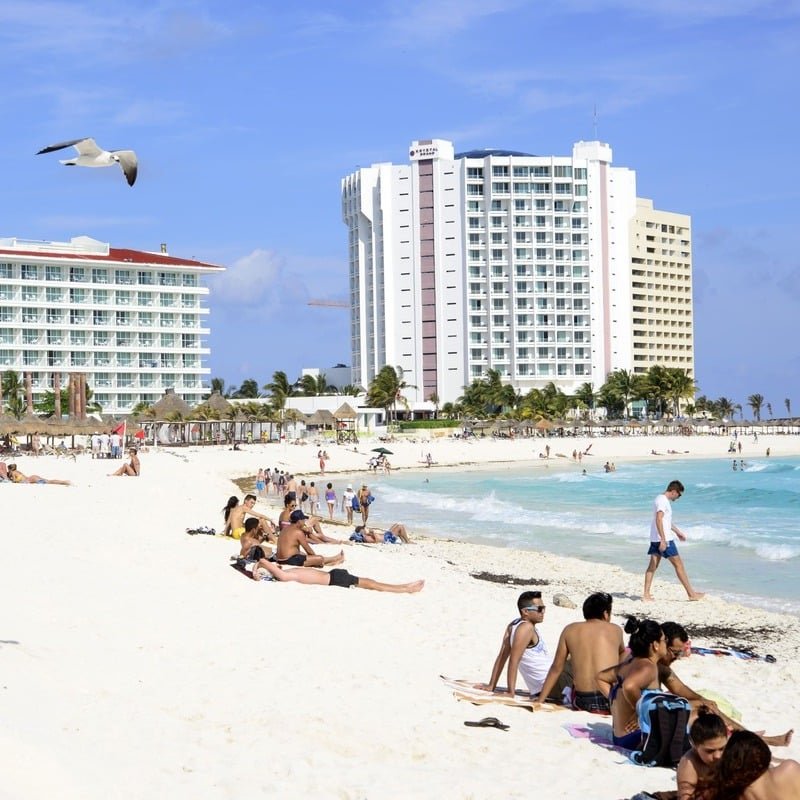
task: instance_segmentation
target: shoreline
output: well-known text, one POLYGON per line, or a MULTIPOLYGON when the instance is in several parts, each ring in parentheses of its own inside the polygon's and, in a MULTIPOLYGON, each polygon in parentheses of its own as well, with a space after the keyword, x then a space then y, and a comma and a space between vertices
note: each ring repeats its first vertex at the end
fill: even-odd
MULTIPOLYGON (((619 568, 540 553, 422 538, 411 546, 364 545, 345 548, 347 570, 387 582, 427 581, 420 594, 404 595, 247 580, 227 565, 237 543, 217 536, 186 536, 187 527, 221 526, 221 509, 234 490, 231 476, 254 473, 265 462, 265 453, 183 448, 176 452, 143 452, 141 478, 107 478, 113 464, 84 458, 74 462, 50 457, 17 459, 23 472, 73 480, 75 486, 0 486, 6 522, 1 533, 0 581, 8 609, 0 649, 4 664, 4 723, 0 739, 8 763, 3 786, 10 797, 32 800, 51 794, 65 800, 132 799, 166 794, 216 800, 248 792, 278 797, 304 796, 344 800, 395 797, 399 786, 413 798, 523 798, 531 785, 546 785, 552 797, 618 800, 640 791, 674 789, 674 772, 636 767, 588 737, 587 729, 603 736, 609 721, 579 712, 534 713, 502 706, 477 707, 456 700, 439 675, 478 681, 487 679, 504 627, 515 615, 520 586, 473 578, 475 572, 514 576, 541 588, 548 607, 540 633, 552 653, 563 626, 580 618, 580 605, 589 591, 608 590, 615 596, 614 623, 627 612, 685 623, 695 644, 740 644, 777 657, 777 663, 695 655, 677 663, 676 672, 689 687, 712 690, 731 700, 751 729, 779 733, 800 721, 799 626, 797 618, 745 608, 713 597, 686 603, 680 585, 655 578, 656 603, 638 601, 641 580, 619 568), (58 559, 29 567, 34 525, 52 533, 58 559), (466 728, 463 721, 494 715, 512 727, 506 732, 466 728), (252 741, 274 743, 264 769, 252 766, 252 741), (554 592, 564 591, 579 607, 573 610, 552 605, 554 592), (31 714, 31 697, 47 712, 31 714)), ((799 737, 776 756, 800 758, 799 737)), ((340 548, 318 544, 314 550, 330 556, 340 548)), ((309 471, 304 477, 325 484, 322 477, 309 471)))

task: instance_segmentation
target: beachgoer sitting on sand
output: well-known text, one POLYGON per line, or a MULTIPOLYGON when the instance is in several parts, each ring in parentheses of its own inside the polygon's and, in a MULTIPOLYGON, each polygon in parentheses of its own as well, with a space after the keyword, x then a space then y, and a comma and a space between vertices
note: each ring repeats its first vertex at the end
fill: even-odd
POLYGON ((299 524, 302 528, 309 542, 316 544, 326 544, 353 545, 349 540, 334 539, 326 535, 322 529, 320 523, 319 518, 307 516, 302 510, 296 509, 291 514, 289 520, 289 524, 299 524))
POLYGON ((354 540, 365 543, 395 543, 399 539, 406 544, 411 544, 410 540, 408 536, 406 527, 401 523, 395 523, 389 528, 383 531, 376 528, 371 528, 361 525, 355 527, 354 540))
POLYGON ((45 484, 71 485, 71 481, 56 479, 46 479, 38 475, 34 475, 26 476, 17 469, 16 464, 9 464, 7 470, 9 480, 14 483, 45 484))
MULTIPOLYGON (((681 681, 672 670, 672 664, 684 654, 689 638, 685 628, 681 625, 675 622, 668 621, 661 624, 661 628, 665 636, 666 642, 666 652, 659 660, 658 665, 660 682, 671 693, 688 700, 694 711, 704 706, 715 714, 721 717, 731 731, 736 730, 745 730, 744 726, 722 712, 714 701, 704 697, 693 690, 681 681)), ((789 746, 793 735, 793 729, 781 735, 764 735, 760 734, 766 743, 773 746, 789 746)))
POLYGON ((657 662, 664 656, 666 649, 666 639, 658 623, 652 620, 638 621, 632 618, 624 629, 631 634, 629 641, 631 658, 621 663, 598 672, 597 680, 611 685, 609 699, 612 717, 612 732, 614 745, 627 750, 640 750, 643 743, 643 734, 639 727, 637 704, 644 691, 660 689, 657 662))
POLYGON ((131 448, 129 451, 130 459, 128 463, 122 465, 119 469, 114 472, 109 474, 111 476, 126 476, 139 477, 141 468, 136 448, 131 448))
POLYGON ((245 529, 244 521, 247 515, 257 518, 261 523, 260 528, 265 538, 274 543, 276 539, 275 534, 275 525, 265 516, 253 510, 257 498, 252 494, 247 494, 244 498, 242 505, 239 505, 238 497, 232 495, 223 509, 224 523, 223 534, 239 540, 245 529))
POLYGON ((261 527, 261 521, 254 517, 245 520, 243 532, 240 539, 240 550, 239 557, 249 561, 255 561, 272 556, 272 548, 263 544, 266 538, 261 527))
POLYGON ((343 588, 353 587, 383 592, 400 593, 417 593, 424 587, 424 579, 404 584, 390 584, 376 581, 370 578, 356 576, 343 569, 334 569, 328 572, 302 567, 286 569, 266 559, 261 559, 253 566, 252 575, 257 580, 261 580, 267 575, 274 580, 284 582, 297 582, 308 585, 314 585, 335 586, 343 588))
MULTIPOLYGON (((540 693, 552 662, 544 642, 536 629, 536 625, 544 620, 545 605, 541 605, 541 591, 525 591, 519 597, 517 603, 520 617, 512 621, 505 629, 500 649, 494 663, 489 683, 476 684, 475 688, 491 691, 495 690, 506 662, 508 662, 506 694, 514 697, 518 670, 522 676, 531 697, 538 697, 540 693)), ((555 688, 551 697, 560 703, 565 682, 555 688)))
POLYGON ((728 740, 728 730, 723 719, 706 708, 702 707, 697 718, 690 727, 689 736, 692 747, 681 759, 677 767, 678 800, 710 800, 711 795, 709 791, 717 780, 719 763, 728 740))
POLYGON ((739 798, 743 800, 800 800, 800 763, 791 759, 784 760, 775 767, 770 767, 772 757, 768 746, 754 733, 747 731, 737 731, 731 735, 719 763, 717 781, 709 793, 710 800, 727 800, 731 798, 739 798))
POLYGON ((302 511, 297 511, 296 521, 282 530, 278 539, 276 559, 279 564, 314 567, 330 566, 340 564, 344 559, 343 551, 333 557, 325 557, 316 554, 310 545, 302 525, 307 518, 302 511))
POLYGON ((608 695, 611 687, 609 683, 598 681, 597 675, 606 665, 619 661, 624 655, 625 649, 621 627, 610 622, 613 599, 609 593, 594 593, 584 600, 582 611, 585 621, 572 623, 565 627, 560 637, 554 659, 537 699, 540 703, 550 694, 566 668, 568 659, 571 667, 573 692, 572 703, 574 708, 600 714, 610 714, 608 695))

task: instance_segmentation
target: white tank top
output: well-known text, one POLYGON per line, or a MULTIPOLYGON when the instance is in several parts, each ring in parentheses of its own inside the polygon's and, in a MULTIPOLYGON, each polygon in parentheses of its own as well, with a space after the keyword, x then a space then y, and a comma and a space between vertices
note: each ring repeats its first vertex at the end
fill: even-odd
MULTIPOLYGON (((528 646, 524 651, 517 670, 525 682, 531 695, 538 695, 543 685, 552 662, 542 637, 539 634, 538 643, 534 646, 528 646)), ((510 642, 512 646, 520 624, 523 620, 519 619, 511 623, 512 627, 510 638, 510 642)))

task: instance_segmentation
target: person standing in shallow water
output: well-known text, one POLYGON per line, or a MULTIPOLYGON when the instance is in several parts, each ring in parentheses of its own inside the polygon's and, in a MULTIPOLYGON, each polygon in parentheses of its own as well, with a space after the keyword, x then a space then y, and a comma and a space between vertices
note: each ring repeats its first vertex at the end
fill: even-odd
POLYGON ((686 541, 686 536, 672 521, 672 510, 671 503, 680 498, 685 490, 681 481, 673 480, 667 487, 664 493, 658 495, 654 502, 654 515, 651 523, 649 555, 650 559, 645 575, 643 600, 654 600, 651 593, 652 581, 662 558, 667 558, 673 567, 690 600, 700 600, 705 594, 696 592, 691 585, 682 560, 671 534, 673 533, 682 541, 686 541))

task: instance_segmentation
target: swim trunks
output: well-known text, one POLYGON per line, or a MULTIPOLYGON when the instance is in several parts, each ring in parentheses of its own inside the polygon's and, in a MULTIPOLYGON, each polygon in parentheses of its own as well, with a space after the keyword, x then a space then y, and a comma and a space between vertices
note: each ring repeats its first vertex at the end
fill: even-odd
POLYGON ((238 527, 232 530, 231 535, 234 539, 240 539, 241 535, 245 533, 245 527, 238 527))
POLYGON ((298 554, 293 555, 286 559, 279 559, 278 562, 279 564, 292 566, 304 566, 307 558, 306 554, 298 554))
POLYGON ((648 555, 657 555, 666 558, 675 557, 679 555, 677 547, 673 539, 668 541, 666 550, 662 552, 659 549, 660 542, 651 542, 648 551, 648 555))
POLYGON ((398 540, 395 534, 391 531, 388 530, 384 532, 383 539, 384 543, 388 543, 395 544, 398 540))
POLYGON ((353 575, 344 569, 336 568, 329 571, 330 581, 329 585, 344 588, 349 588, 352 586, 358 586, 359 580, 357 576, 353 575))
POLYGON ((595 714, 610 715, 610 708, 608 698, 599 691, 589 692, 579 692, 575 691, 573 694, 573 707, 578 710, 583 710, 595 714))
POLYGON ((614 745, 623 749, 630 750, 637 750, 641 749, 643 742, 643 735, 641 730, 636 730, 622 736, 612 735, 614 745))

